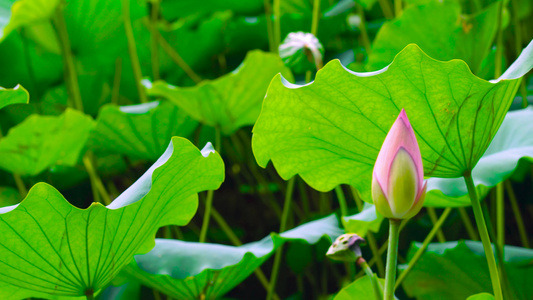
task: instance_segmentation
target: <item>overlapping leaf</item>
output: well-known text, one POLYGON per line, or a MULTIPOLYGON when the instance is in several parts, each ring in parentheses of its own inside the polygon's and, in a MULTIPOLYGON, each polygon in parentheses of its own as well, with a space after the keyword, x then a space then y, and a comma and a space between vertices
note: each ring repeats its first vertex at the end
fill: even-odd
POLYGON ((68 109, 61 115, 56 117, 33 115, 29 117, 23 122, 10 130, 5 138, 0 140, 0 156, 3 158, 0 161, 0 168, 22 175, 36 175, 53 165, 66 165, 71 166, 76 164, 94 125, 93 121, 90 117, 72 109, 68 109))
MULTIPOLYGON (((352 283, 342 289, 332 300, 346 300, 367 299, 373 299, 375 298, 371 281, 367 275, 358 279, 352 283)), ((379 284, 381 284, 383 289, 384 283, 384 279, 378 279, 379 284)))
POLYGON ((255 125, 252 146, 258 164, 265 167, 271 159, 280 176, 286 179, 298 174, 312 187, 321 191, 327 191, 342 183, 356 187, 362 194, 363 199, 368 201, 373 166, 385 136, 401 109, 405 108, 416 134, 421 151, 426 176, 451 178, 462 176, 464 172, 472 169, 486 150, 497 131, 511 103, 519 83, 519 78, 530 70, 533 64, 533 42, 497 82, 488 82, 473 76, 463 61, 439 62, 427 56, 415 45, 407 46, 386 69, 370 73, 356 73, 348 71, 337 61, 332 61, 319 71, 314 82, 304 86, 291 85, 278 76, 272 81, 263 104, 262 112, 255 125))
MULTIPOLYGON (((408 295, 417 299, 465 299, 473 294, 492 291, 491 281, 483 249, 481 242, 465 241, 431 244, 415 266, 404 280, 403 286, 408 295)), ((530 283, 533 275, 533 250, 511 246, 505 246, 505 266, 509 281, 516 294, 514 299, 531 299, 533 295, 533 287, 530 283)), ((411 258, 421 245, 417 243, 412 245, 408 257, 411 258)))
POLYGON ((347 233, 355 233, 364 238, 369 231, 378 232, 380 227, 383 220, 384 219, 382 215, 376 213, 376 209, 374 205, 367 203, 365 203, 362 211, 358 213, 351 216, 343 217, 344 226, 347 233))
MULTIPOLYGON (((530 132, 533 132, 533 125, 531 121, 533 117, 533 106, 526 109, 509 112, 505 118, 498 132, 495 136, 490 145, 473 170, 472 175, 479 195, 485 195, 490 188, 510 177, 519 165, 520 161, 524 161, 533 162, 533 137, 530 132)), ((445 207, 452 206, 465 206, 470 205, 470 201, 467 189, 463 179, 459 178, 430 178, 428 181, 428 194, 426 198, 426 205, 431 206, 445 207)))
POLYGON ((460 3, 455 1, 432 1, 422 5, 412 5, 407 7, 399 18, 385 23, 378 33, 374 42, 367 66, 371 70, 377 70, 387 66, 397 53, 410 43, 416 44, 431 57, 440 60, 463 59, 475 74, 479 71, 483 60, 488 54, 497 31, 497 18, 499 3, 494 3, 485 10, 473 16, 462 15, 460 3))
POLYGON ((134 278, 146 285, 159 290, 177 299, 215 299, 222 296, 245 279, 258 267, 272 255, 279 246, 288 241, 298 241, 313 244, 317 243, 321 238, 327 236, 331 241, 344 232, 339 227, 338 221, 335 215, 331 215, 322 219, 310 222, 280 234, 272 234, 259 241, 243 245, 238 247, 214 244, 198 243, 160 239, 156 240, 156 245, 152 251, 144 255, 136 256, 135 261, 123 270, 129 278, 134 278))
POLYGON ((165 150, 167 141, 173 136, 190 137, 198 123, 186 114, 176 106, 167 102, 152 102, 150 103, 121 107, 113 105, 107 105, 101 108, 99 115, 96 121, 96 125, 90 140, 90 146, 96 150, 111 153, 117 153, 127 155, 131 157, 153 160, 157 159, 165 150))
POLYGON ((194 87, 182 88, 173 86, 161 81, 156 82, 148 89, 149 95, 167 98, 185 111, 197 120, 207 125, 220 127, 224 134, 230 134, 242 126, 254 124, 261 110, 261 104, 271 78, 281 72, 290 79, 292 75, 284 65, 278 55, 255 50, 248 53, 242 65, 231 73, 212 81, 205 81, 194 87))
POLYGON ((27 91, 21 86, 18 85, 12 89, 5 89, 1 87, 0 88, 0 109, 1 109, 6 106, 13 104, 28 103, 29 99, 29 95, 27 91))
POLYGON ((188 141, 182 138, 173 138, 170 146, 157 162, 132 186, 107 207, 95 202, 87 209, 79 209, 69 204, 58 191, 44 183, 35 185, 21 204, 0 209, 0 229, 3 238, 0 242, 0 299, 19 299, 29 297, 82 296, 91 291, 99 291, 119 272, 122 267, 130 262, 135 254, 148 252, 154 246, 153 237, 159 227, 170 224, 183 225, 187 224, 196 211, 198 203, 196 193, 208 189, 217 189, 224 177, 223 162, 218 154, 210 154, 213 147, 206 147, 202 153, 188 141))

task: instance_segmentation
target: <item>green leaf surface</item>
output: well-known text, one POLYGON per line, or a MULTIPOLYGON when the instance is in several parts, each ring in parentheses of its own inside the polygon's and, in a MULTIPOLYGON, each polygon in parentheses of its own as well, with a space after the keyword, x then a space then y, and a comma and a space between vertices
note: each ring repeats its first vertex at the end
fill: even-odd
MULTIPOLYGON (((363 276, 342 289, 338 293, 332 300, 346 300, 367 299, 374 299, 375 295, 374 297, 372 283, 369 276, 363 276)), ((379 278, 378 282, 383 288, 384 284, 384 279, 379 278)))
POLYGON ((473 76, 464 62, 457 60, 442 62, 430 58, 415 45, 407 46, 388 67, 380 71, 368 73, 357 73, 348 71, 335 59, 318 72, 314 83, 299 86, 288 83, 279 75, 272 81, 263 104, 263 108, 253 130, 252 148, 258 164, 264 168, 271 159, 281 178, 288 179, 298 173, 310 186, 320 191, 328 191, 340 184, 350 184, 360 191, 364 200, 369 201, 372 172, 376 158, 386 135, 401 109, 405 108, 416 134, 421 151, 426 176, 452 178, 461 176, 466 171, 472 169, 486 150, 497 131, 512 101, 519 84, 518 78, 533 66, 533 42, 497 82, 488 82, 473 76), (525 65, 519 65, 521 60, 525 61, 525 65))
POLYGON ((330 216, 301 225, 293 229, 280 234, 274 233, 259 241, 243 245, 238 247, 216 244, 188 242, 176 240, 157 239, 155 249, 144 255, 136 256, 135 261, 123 270, 126 276, 140 280, 143 284, 161 291, 176 299, 215 299, 221 297, 245 279, 258 267, 272 255, 279 246, 288 241, 315 244, 324 237, 333 240, 343 232, 335 215, 330 216))
MULTIPOLYGON (((518 167, 521 161, 533 162, 533 137, 530 132, 533 132, 533 107, 529 107, 525 109, 509 112, 506 116, 498 132, 495 136, 490 145, 473 170, 472 175, 479 195, 484 195, 488 192, 489 188, 494 186, 510 177, 518 167)), ((470 205, 470 200, 464 179, 460 178, 430 178, 428 181, 428 194, 426 201, 428 206, 448 207, 449 206, 465 206, 470 205)))
POLYGON ((198 14, 210 14, 214 12, 230 10, 237 14, 253 15, 256 13, 262 13, 264 10, 264 2, 260 0, 250 0, 246 1, 238 0, 228 0, 224 1, 214 0, 207 0, 200 2, 192 2, 188 0, 174 0, 170 1, 161 1, 161 12, 164 18, 168 20, 172 20, 198 14))
MULTIPOLYGON (((465 299, 473 294, 492 291, 492 287, 482 244, 481 242, 467 241, 429 244, 428 248, 403 282, 403 286, 408 295, 420 300, 431 299, 465 299)), ((533 285, 531 285, 531 279, 533 275, 533 250, 529 249, 511 246, 505 246, 504 253, 505 268, 512 288, 515 293, 515 299, 531 299, 533 295, 533 285)), ((408 254, 409 261, 421 245, 420 243, 413 243, 408 254)))
POLYGON ((280 72, 292 80, 291 72, 284 66, 278 55, 255 50, 248 53, 242 65, 234 71, 215 80, 201 82, 198 86, 181 88, 173 86, 161 81, 155 82, 148 90, 149 95, 166 98, 177 105, 197 120, 210 126, 219 126, 224 134, 228 135, 243 126, 254 124, 261 110, 261 105, 270 81, 274 76, 280 72))
POLYGON ((467 63, 475 74, 479 72, 483 60, 488 54, 494 40, 497 30, 497 18, 499 3, 494 3, 477 15, 469 16, 461 14, 461 7, 458 1, 433 1, 423 5, 413 5, 407 7, 399 18, 385 23, 378 33, 372 47, 372 51, 369 57, 367 68, 371 70, 377 70, 387 66, 397 53, 410 43, 416 44, 431 57, 439 60, 462 59, 467 63))
POLYGON ((60 2, 60 0, 5 0, 0 3, 0 39, 4 38, 12 31, 20 27, 41 21, 46 21, 52 16, 56 7, 60 2))
POLYGON ((24 87, 18 85, 11 89, 7 89, 0 87, 0 109, 1 109, 6 106, 14 104, 28 103, 29 101, 29 95, 27 91, 24 87))
POLYGON ((21 204, 0 209, 0 230, 3 238, 0 242, 0 261, 2 265, 0 272, 0 299, 18 299, 30 297, 81 296, 92 290, 96 292, 105 287, 121 268, 132 260, 134 255, 148 252, 154 245, 154 235, 159 227, 171 224, 186 225, 197 210, 197 192, 219 187, 224 177, 223 163, 219 155, 213 152, 210 145, 201 152, 184 138, 174 138, 167 150, 161 157, 140 179, 106 207, 95 202, 88 209, 80 209, 71 205, 56 189, 45 183, 35 185, 21 204))
POLYGON ((178 136, 189 138, 196 128, 198 123, 173 104, 166 102, 157 102, 128 106, 105 105, 101 109, 97 119, 95 129, 92 134, 89 142, 89 146, 97 151, 109 153, 115 153, 127 155, 133 158, 155 160, 165 151, 168 141, 174 136, 178 136))
POLYGON ((376 213, 375 207, 373 204, 365 203, 362 211, 358 213, 351 216, 343 217, 344 226, 347 233, 355 233, 362 237, 365 237, 369 231, 378 232, 380 227, 383 220, 384 219, 382 215, 376 213))
POLYGON ((54 165, 64 165, 71 166, 76 164, 94 126, 93 120, 88 116, 75 110, 67 109, 61 116, 48 116, 32 115, 9 131, 6 137, 0 140, 0 155, 3 159, 0 162, 0 167, 13 173, 24 175, 36 175, 48 168, 54 165))

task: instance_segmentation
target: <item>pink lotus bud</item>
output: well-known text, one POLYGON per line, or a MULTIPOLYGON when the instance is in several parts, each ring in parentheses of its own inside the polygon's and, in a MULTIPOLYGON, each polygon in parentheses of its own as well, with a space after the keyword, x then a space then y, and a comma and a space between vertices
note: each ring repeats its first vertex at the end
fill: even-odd
POLYGON ((392 219, 406 219, 411 218, 417 214, 422 207, 425 196, 427 184, 424 181, 424 175, 421 154, 414 132, 403 108, 386 137, 378 156, 373 170, 372 191, 373 200, 377 210, 385 217, 392 219))

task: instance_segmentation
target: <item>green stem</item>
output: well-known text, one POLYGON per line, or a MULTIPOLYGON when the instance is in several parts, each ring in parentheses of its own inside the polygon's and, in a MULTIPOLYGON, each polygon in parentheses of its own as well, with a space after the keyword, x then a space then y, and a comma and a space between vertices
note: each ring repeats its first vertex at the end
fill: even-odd
POLYGON ((338 186, 334 188, 339 202, 341 213, 342 216, 348 216, 348 209, 345 197, 341 186, 338 186))
POLYGON ((150 40, 151 61, 152 69, 153 81, 160 79, 159 58, 158 40, 157 33, 157 27, 159 12, 159 4, 160 6, 159 0, 151 1, 152 7, 151 5, 150 21, 150 25, 149 23, 151 33, 150 40))
POLYGON ((502 0, 499 4, 499 9, 497 19, 497 33, 496 42, 495 65, 495 77, 496 79, 500 77, 502 73, 503 50, 503 37, 502 22, 503 6, 503 2, 502 0))
MULTIPOLYGON (((104 206, 105 205, 109 205, 111 202, 111 200, 108 193, 105 188, 102 181, 99 176, 94 166, 91 158, 89 153, 88 153, 84 155, 82 160, 91 180, 91 183, 94 184, 95 191, 96 189, 102 198, 104 206)), ((94 198, 97 199, 97 197, 94 198)))
POLYGON ((393 11, 390 5, 388 0, 378 0, 378 2, 385 18, 389 20, 392 20, 394 17, 393 11))
POLYGON ((399 236, 401 220, 393 219, 389 219, 390 224, 389 227, 389 238, 387 256, 386 272, 385 281, 385 285, 384 300, 392 300, 394 297, 394 291, 396 275, 399 236))
MULTIPOLYGON (((207 197, 206 199, 204 215, 201 229, 200 234, 199 240, 200 244, 205 242, 211 214, 211 210, 213 205, 213 201, 214 191, 210 189, 207 193, 207 197)), ((215 127, 215 149, 220 155, 221 135, 220 129, 219 127, 215 127)))
POLYGON ((320 0, 314 0, 313 3, 312 20, 311 33, 315 36, 317 36, 318 26, 318 25, 320 18, 320 0))
POLYGON ((28 191, 20 175, 18 174, 13 174, 13 177, 18 190, 21 197, 23 200, 26 196, 28 191))
POLYGON ((371 45, 366 26, 366 23, 364 11, 363 7, 359 4, 355 4, 357 5, 357 13, 360 17, 361 20, 360 24, 361 36, 361 40, 364 47, 368 56, 371 52, 371 45))
POLYGON ((434 238, 438 231, 442 226, 452 210, 453 209, 449 207, 444 210, 442 214, 434 225, 432 229, 426 237, 423 242, 421 247, 417 251, 413 257, 409 262, 407 267, 399 276, 395 285, 395 289, 397 289, 401 283, 413 268, 427 248, 429 244, 434 238))
POLYGON ((519 233, 523 247, 528 248, 530 248, 529 240, 528 237, 523 220, 522 215, 520 211, 514 191, 510 182, 510 181, 506 180, 505 183, 509 198, 513 212, 517 225, 519 233))
POLYGON ((402 0, 393 0, 394 2, 395 17, 397 18, 400 17, 400 16, 402 12, 402 0))
POLYGON ((275 39, 273 31, 272 14, 272 8, 270 2, 270 0, 264 0, 265 15, 267 24, 267 32, 269 44, 269 48, 270 52, 274 53, 278 52, 277 51, 275 47, 275 39))
POLYGON ((55 10, 55 18, 53 19, 61 49, 65 68, 66 80, 69 95, 73 102, 72 106, 83 113, 83 104, 79 87, 77 74, 67 29, 63 12, 64 1, 61 1, 55 10))
POLYGON ((91 289, 90 289, 85 292, 85 293, 87 300, 93 300, 95 299, 94 295, 94 291, 91 289))
MULTIPOLYGON (((280 228, 279 233, 285 232, 287 222, 289 215, 291 206, 293 189, 294 190, 295 176, 288 181, 288 185, 286 191, 284 205, 280 224, 280 228)), ((275 287, 279 270, 283 251, 283 247, 281 245, 276 251, 275 257, 270 280, 270 284, 267 295, 266 299, 268 300, 272 299, 273 295, 275 291, 275 287)))
POLYGON ((115 71, 112 90, 111 97, 111 103, 117 105, 118 105, 119 98, 120 94, 120 87, 122 72, 122 58, 118 57, 115 62, 115 71))
MULTIPOLYGON (((378 271, 379 276, 382 277, 385 275, 385 267, 383 261, 382 256, 378 248, 376 238, 375 240, 374 234, 369 230, 366 237, 374 259, 376 263, 378 271)), ((363 210, 364 206, 363 202, 358 194, 357 190, 352 186, 350 186, 351 192, 359 212, 363 210)))
POLYGON ((139 95, 140 103, 147 103, 148 101, 146 96, 145 91, 141 83, 142 77, 142 73, 137 52, 135 40, 132 27, 132 23, 130 15, 130 0, 121 0, 122 8, 122 12, 124 27, 127 39, 129 56, 130 56, 131 64, 135 80, 135 84, 139 95))
MULTIPOLYGON (((236 246, 240 246, 243 244, 233 231, 229 225, 218 211, 213 207, 211 213, 211 215, 215 221, 234 245, 236 246)), ((260 268, 254 270, 255 275, 266 290, 268 291, 269 285, 268 280, 265 275, 260 268)), ((276 294, 272 297, 276 300, 280 297, 276 294)))
POLYGON ((275 53, 279 53, 279 45, 281 41, 281 22, 280 18, 281 18, 280 4, 281 0, 274 0, 273 3, 273 8, 274 24, 273 28, 274 38, 274 47, 275 53))
POLYGON ((468 214, 465 207, 458 207, 458 212, 459 210, 460 215, 470 239, 475 241, 479 241, 479 238, 477 233, 472 224, 468 214))
MULTIPOLYGON (((436 224, 438 219, 437 216, 435 209, 436 208, 431 207, 427 207, 427 211, 433 225, 435 228, 435 224, 436 224)), ((446 240, 443 233, 441 229, 440 228, 437 232, 437 238, 440 243, 442 243, 446 242, 446 240)))
POLYGON ((382 291, 376 276, 372 271, 371 269, 365 260, 361 258, 359 262, 358 261, 359 266, 363 269, 367 276, 370 278, 372 285, 374 296, 376 300, 380 300, 383 299, 382 291))
POLYGON ((496 300, 501 300, 503 299, 501 287, 496 263, 493 251, 487 229, 485 221, 479 200, 477 196, 473 180, 470 172, 465 172, 464 177, 471 200, 477 227, 479 232, 485 253, 488 265, 489 270, 494 293, 496 300))
POLYGON ((505 218, 504 193, 504 189, 503 182, 500 182, 496 187, 496 197, 497 205, 496 216, 497 214, 496 225, 497 223, 496 230, 497 242, 502 251, 505 244, 505 218))
POLYGON ((181 56, 167 41, 160 33, 159 31, 156 31, 157 37, 159 44, 165 52, 171 59, 175 63, 197 84, 201 82, 202 78, 197 74, 194 71, 185 61, 181 56))

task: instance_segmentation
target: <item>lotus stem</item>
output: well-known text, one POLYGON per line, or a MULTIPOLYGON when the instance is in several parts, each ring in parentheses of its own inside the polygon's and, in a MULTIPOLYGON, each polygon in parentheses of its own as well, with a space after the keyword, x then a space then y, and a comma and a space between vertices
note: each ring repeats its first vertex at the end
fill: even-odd
POLYGON ((337 196, 342 216, 347 216, 348 214, 348 210, 346 200, 342 189, 341 186, 337 186, 336 188, 335 186, 335 192, 337 196))
MULTIPOLYGON (((209 190, 207 193, 205 208, 203 220, 200 234, 199 241, 201 243, 205 242, 211 214, 211 209, 213 205, 214 190, 209 190)), ((215 149, 220 155, 221 135, 220 128, 217 126, 215 129, 215 149)))
POLYGON ((465 226, 467 232, 471 240, 478 241, 479 239, 478 235, 472 224, 465 207, 459 207, 458 210, 460 214, 460 216, 465 226))
POLYGON ((513 212, 517 225, 519 233, 523 247, 528 248, 530 248, 529 240, 527 234, 524 224, 521 212, 520 211, 514 191, 510 182, 511 181, 506 181, 505 184, 508 194, 513 212))
POLYGON ((64 1, 60 1, 55 10, 55 16, 53 20, 60 45, 62 53, 65 72, 65 80, 67 84, 67 89, 73 102, 71 106, 80 111, 83 112, 83 104, 78 82, 77 72, 75 66, 70 42, 63 12, 64 1))
POLYGON ((135 80, 135 84, 138 92, 139 98, 141 103, 147 103, 147 97, 144 88, 141 83, 142 77, 142 73, 137 52, 132 26, 132 23, 130 13, 130 0, 121 0, 122 8, 122 12, 124 27, 127 39, 128 46, 128 50, 131 62, 133 73, 135 80))
MULTIPOLYGON (((285 231, 291 207, 292 197, 295 181, 295 176, 288 181, 286 192, 280 227, 279 234, 285 231)), ((283 246, 280 246, 276 251, 274 262, 270 279, 270 284, 267 295, 266 299, 271 300, 275 291, 275 287, 280 266, 282 256, 283 252, 283 246)))
POLYGON ((374 296, 376 300, 382 300, 383 298, 382 291, 376 276, 371 269, 365 260, 364 260, 361 256, 357 262, 359 266, 363 269, 366 274, 370 279, 372 284, 373 292, 374 296))
POLYGON ((274 19, 273 32, 274 40, 273 38, 274 43, 274 47, 275 53, 279 53, 279 45, 281 41, 281 13, 280 6, 281 0, 273 0, 273 13, 274 19))
POLYGON ((399 236, 401 220, 395 219, 389 219, 390 224, 389 227, 389 236, 387 256, 386 272, 385 281, 385 285, 384 300, 390 300, 394 299, 394 291, 396 275, 398 248, 399 236))
POLYGON ((265 15, 266 19, 267 27, 267 32, 269 44, 269 48, 270 52, 275 53, 277 53, 277 49, 275 47, 272 19, 272 7, 270 3, 270 0, 264 0, 265 15))
POLYGON ((160 4, 159 0, 151 1, 151 9, 149 26, 151 31, 150 42, 151 59, 152 71, 153 80, 159 80, 160 76, 159 61, 159 55, 158 42, 157 29, 158 31, 157 25, 159 13, 159 8, 160 4))
POLYGON ((480 201, 477 196, 473 180, 471 174, 472 173, 468 171, 463 174, 469 195, 471 200, 477 227, 482 242, 486 257, 490 274, 494 294, 496 300, 501 300, 503 299, 501 286, 499 278, 498 270, 495 259, 487 228, 481 207, 480 201))
POLYGON ((434 238, 437 233, 442 226, 452 210, 453 209, 449 207, 444 210, 442 214, 434 225, 432 229, 426 237, 423 242, 421 247, 417 251, 413 257, 409 262, 407 267, 399 276, 397 280, 395 286, 396 290, 409 273, 414 267, 427 248, 429 244, 434 238))
MULTIPOLYGON (((429 216, 434 228, 437 221, 437 216, 435 208, 431 207, 427 207, 427 211, 428 215, 429 216)), ((437 238, 440 243, 442 243, 446 242, 445 236, 444 235, 441 229, 439 227, 439 229, 437 232, 437 238)))

